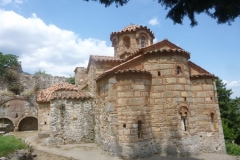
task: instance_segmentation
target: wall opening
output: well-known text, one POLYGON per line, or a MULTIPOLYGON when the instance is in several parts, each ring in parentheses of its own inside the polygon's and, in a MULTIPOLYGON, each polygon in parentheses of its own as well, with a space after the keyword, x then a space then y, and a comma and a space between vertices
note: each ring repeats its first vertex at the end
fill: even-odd
POLYGON ((161 72, 159 70, 158 72, 158 76, 161 76, 161 72))
POLYGON ((124 36, 123 39, 124 46, 127 48, 129 48, 131 44, 130 43, 130 37, 128 36, 124 36))
POLYGON ((211 130, 214 130, 215 129, 214 124, 214 113, 211 113, 210 118, 210 124, 211 130))
POLYGON ((27 118, 22 119, 19 124, 18 129, 20 131, 25 131, 38 130, 38 119, 34 117, 25 117, 27 118))
POLYGON ((182 129, 183 131, 187 131, 187 116, 181 116, 181 121, 182 129))
POLYGON ((142 121, 139 120, 138 123, 138 138, 142 138, 142 121))
POLYGON ((14 130, 14 125, 12 121, 10 119, 6 118, 0 118, 0 123, 3 124, 8 124, 8 126, 6 132, 13 132, 14 130))
POLYGON ((142 48, 146 46, 145 41, 146 41, 144 36, 141 36, 140 40, 141 48, 142 48))
POLYGON ((177 66, 177 75, 181 75, 181 67, 179 66, 177 66))

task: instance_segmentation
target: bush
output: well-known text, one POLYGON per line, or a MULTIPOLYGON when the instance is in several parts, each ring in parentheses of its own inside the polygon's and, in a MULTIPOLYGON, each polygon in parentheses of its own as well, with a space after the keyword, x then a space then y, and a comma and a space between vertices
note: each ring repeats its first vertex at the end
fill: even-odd
POLYGON ((5 156, 6 156, 10 153, 14 152, 15 150, 22 149, 26 149, 27 147, 27 145, 22 141, 12 136, 0 136, 0 157, 5 156))
POLYGON ((227 154, 236 156, 240 156, 240 146, 235 144, 230 143, 232 142, 226 141, 226 146, 227 154))

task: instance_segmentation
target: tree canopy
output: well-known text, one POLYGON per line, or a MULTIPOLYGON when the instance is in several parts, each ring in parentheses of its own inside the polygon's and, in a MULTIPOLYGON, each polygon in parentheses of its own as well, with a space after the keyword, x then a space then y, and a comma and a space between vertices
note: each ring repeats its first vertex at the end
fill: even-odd
POLYGON ((216 82, 216 86, 217 90, 219 107, 220 108, 221 118, 223 122, 223 126, 225 138, 227 140, 235 140, 236 138, 236 137, 240 136, 240 115, 239 110, 240 98, 231 99, 230 97, 232 94, 232 90, 226 88, 226 85, 219 77, 216 82))
POLYGON ((7 69, 12 68, 14 69, 21 64, 19 60, 18 61, 18 56, 10 54, 5 54, 4 56, 4 54, 0 52, 0 77, 3 76, 3 75, 6 70, 7 69))
MULTIPOLYGON (((192 27, 197 25, 198 24, 195 18, 196 13, 197 14, 204 13, 210 16, 211 18, 216 19, 218 24, 228 23, 229 24, 235 20, 240 14, 240 1, 238 0, 157 0, 165 9, 169 9, 168 13, 165 18, 169 18, 173 20, 174 24, 182 24, 184 17, 186 16, 190 19, 191 23, 190 24, 192 27)), ((118 5, 122 6, 128 3, 131 0, 91 0, 93 1, 97 1, 103 4, 107 7, 115 3, 117 7, 118 5)), ((86 1, 90 1, 88 0, 83 0, 86 1)))

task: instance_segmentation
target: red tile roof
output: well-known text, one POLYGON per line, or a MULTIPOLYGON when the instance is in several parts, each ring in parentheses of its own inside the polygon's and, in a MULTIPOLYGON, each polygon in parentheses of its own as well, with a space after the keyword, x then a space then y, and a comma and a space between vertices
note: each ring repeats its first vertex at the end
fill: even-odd
POLYGON ((155 37, 154 38, 154 33, 149 29, 145 26, 139 25, 141 26, 133 24, 132 24, 130 25, 129 25, 125 27, 121 30, 117 32, 112 32, 110 36, 110 40, 112 41, 113 36, 129 32, 135 32, 139 30, 144 30, 149 33, 152 38, 154 39, 155 37))
POLYGON ((190 61, 188 63, 190 67, 196 70, 201 73, 210 74, 209 72, 199 66, 194 63, 190 61))
POLYGON ((59 98, 63 99, 74 98, 87 98, 92 97, 87 93, 86 93, 83 91, 79 91, 76 86, 71 84, 65 83, 60 83, 58 84, 52 85, 52 86, 46 89, 39 92, 37 96, 37 102, 48 102, 52 99, 59 98))
POLYGON ((116 70, 118 71, 111 70, 107 72, 105 72, 97 77, 96 80, 97 81, 98 81, 104 77, 108 75, 115 74, 131 73, 133 74, 136 73, 141 73, 151 75, 151 72, 146 70, 134 69, 125 69, 123 70, 116 70))

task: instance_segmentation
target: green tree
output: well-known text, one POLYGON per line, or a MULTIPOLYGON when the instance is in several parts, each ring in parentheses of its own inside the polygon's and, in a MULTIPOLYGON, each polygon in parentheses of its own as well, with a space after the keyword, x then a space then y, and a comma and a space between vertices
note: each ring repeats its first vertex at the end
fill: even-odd
MULTIPOLYGON (((168 13, 165 17, 172 19, 174 23, 182 24, 182 22, 185 16, 186 16, 190 19, 191 23, 190 24, 192 27, 198 24, 196 20, 195 19, 195 15, 197 14, 204 13, 210 16, 211 18, 216 19, 218 24, 225 23, 231 24, 240 14, 240 1, 238 0, 157 0, 165 9, 169 9, 168 13)), ((118 6, 122 6, 128 3, 131 0, 91 0, 93 1, 97 1, 106 6, 106 7, 111 5, 114 3, 118 6)), ((88 0, 83 0, 86 1, 90 1, 88 0)))
POLYGON ((17 67, 21 64, 19 60, 18 62, 18 56, 9 54, 5 54, 4 56, 4 54, 0 52, 0 77, 2 77, 9 68, 16 69, 16 67, 17 67))
POLYGON ((219 77, 216 82, 217 92, 218 96, 218 100, 221 116, 222 122, 223 120, 226 126, 225 127, 233 129, 235 135, 240 135, 240 116, 238 106, 240 103, 240 98, 231 99, 230 97, 232 94, 232 90, 226 88, 226 85, 219 77))
POLYGON ((75 77, 69 77, 68 79, 68 83, 73 84, 75 84, 75 77))

